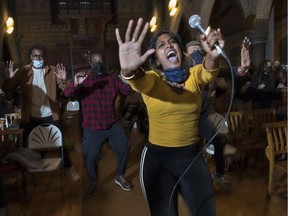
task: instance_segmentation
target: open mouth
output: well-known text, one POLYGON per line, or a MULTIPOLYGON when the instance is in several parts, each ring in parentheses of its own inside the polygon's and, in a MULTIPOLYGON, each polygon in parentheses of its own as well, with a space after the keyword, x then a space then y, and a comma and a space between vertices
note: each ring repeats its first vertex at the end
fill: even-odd
POLYGON ((172 63, 174 63, 178 62, 177 52, 174 50, 170 50, 172 51, 169 51, 167 55, 167 59, 172 63))

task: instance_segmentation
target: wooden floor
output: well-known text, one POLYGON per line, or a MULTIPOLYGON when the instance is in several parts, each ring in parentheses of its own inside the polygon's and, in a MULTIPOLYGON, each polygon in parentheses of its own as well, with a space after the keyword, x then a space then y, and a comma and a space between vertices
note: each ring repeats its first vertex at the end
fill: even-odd
MULTIPOLYGON (((74 165, 81 175, 81 178, 77 183, 68 178, 65 187, 64 201, 61 200, 61 194, 59 188, 58 173, 43 174, 30 176, 29 181, 29 194, 30 198, 28 204, 22 201, 16 186, 6 184, 7 190, 6 194, 8 214, 10 216, 33 216, 37 215, 42 216, 149 216, 147 204, 143 197, 139 182, 139 161, 145 138, 137 129, 132 129, 130 136, 131 140, 131 149, 126 174, 127 180, 133 184, 133 191, 126 192, 119 188, 114 182, 116 162, 114 154, 107 144, 102 150, 103 158, 100 162, 99 170, 100 176, 100 184, 97 194, 93 197, 88 199, 83 196, 87 187, 87 173, 81 151, 77 119, 71 119, 66 122, 68 126, 64 131, 64 136, 67 141, 74 145, 74 149, 71 153, 71 157, 74 165)), ((233 191, 228 191, 218 184, 214 182, 218 216, 287 216, 287 200, 279 195, 274 195, 269 199, 267 199, 267 170, 266 172, 258 166, 246 168, 242 173, 242 181, 239 183, 237 172, 233 167, 226 172, 233 177, 235 181, 235 187, 233 191)), ((180 196, 179 201, 179 216, 188 216, 187 209, 180 196)), ((214 169, 214 163, 212 159, 208 159, 208 163, 212 172, 214 169)))

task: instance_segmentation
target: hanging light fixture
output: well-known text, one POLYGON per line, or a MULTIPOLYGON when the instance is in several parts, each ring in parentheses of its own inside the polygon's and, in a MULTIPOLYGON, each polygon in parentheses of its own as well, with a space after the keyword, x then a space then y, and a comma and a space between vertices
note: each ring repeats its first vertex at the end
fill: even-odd
POLYGON ((157 20, 156 16, 153 16, 151 19, 150 24, 149 22, 150 26, 150 31, 153 32, 157 29, 157 20))
POLYGON ((177 4, 177 0, 170 0, 168 6, 169 15, 172 16, 174 16, 176 13, 178 9, 177 4))
POLYGON ((10 34, 13 32, 14 28, 14 19, 11 17, 9 17, 6 21, 6 29, 7 27, 6 31, 9 35, 10 34))
POLYGON ((178 9, 179 8, 175 7, 170 11, 169 15, 172 16, 174 16, 176 13, 178 9))

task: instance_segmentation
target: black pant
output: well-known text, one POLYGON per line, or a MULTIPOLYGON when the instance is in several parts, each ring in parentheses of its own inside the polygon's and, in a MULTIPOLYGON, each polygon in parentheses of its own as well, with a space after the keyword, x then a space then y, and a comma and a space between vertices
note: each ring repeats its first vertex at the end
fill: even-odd
MULTIPOLYGON (((215 137, 211 142, 214 146, 215 151, 214 152, 214 158, 215 162, 216 172, 221 175, 224 174, 225 167, 225 163, 224 150, 225 142, 224 144, 219 136, 219 135, 215 137)), ((208 141, 213 137, 216 131, 215 132, 214 127, 215 127, 208 118, 208 113, 200 116, 199 123, 199 133, 200 137, 207 140, 208 141)))
POLYGON ((90 177, 92 181, 96 182, 98 177, 96 172, 99 160, 101 159, 101 149, 104 141, 108 138, 108 143, 116 154, 117 156, 117 175, 124 175, 125 170, 129 152, 130 146, 129 140, 126 132, 119 121, 114 124, 109 129, 103 130, 97 130, 99 131, 83 128, 84 135, 82 143, 83 154, 84 154, 86 164, 90 177))
POLYGON ((199 146, 195 144, 183 147, 164 147, 148 144, 144 149, 142 153, 140 165, 140 179, 142 190, 148 201, 150 212, 152 216, 174 216, 178 215, 178 192, 181 194, 189 209, 190 215, 209 216, 216 216, 216 208, 213 188, 210 173, 202 154, 199 150, 199 146))
POLYGON ((5 197, 5 190, 2 179, 0 176, 0 208, 4 208, 6 205, 6 203, 5 200, 6 202, 5 197))

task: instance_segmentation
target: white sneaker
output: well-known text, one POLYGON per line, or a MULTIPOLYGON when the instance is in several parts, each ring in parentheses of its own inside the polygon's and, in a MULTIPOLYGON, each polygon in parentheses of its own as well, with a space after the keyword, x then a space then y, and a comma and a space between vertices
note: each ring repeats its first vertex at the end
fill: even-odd
POLYGON ((224 155, 232 155, 236 153, 237 149, 237 148, 229 144, 226 144, 224 147, 224 155))
POLYGON ((72 168, 69 168, 69 173, 72 180, 73 181, 78 181, 80 178, 80 176, 74 167, 70 167, 72 168))
POLYGON ((208 144, 210 145, 206 148, 206 152, 209 154, 214 155, 214 153, 215 149, 213 144, 208 144))

